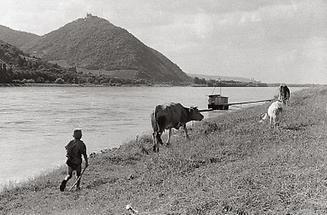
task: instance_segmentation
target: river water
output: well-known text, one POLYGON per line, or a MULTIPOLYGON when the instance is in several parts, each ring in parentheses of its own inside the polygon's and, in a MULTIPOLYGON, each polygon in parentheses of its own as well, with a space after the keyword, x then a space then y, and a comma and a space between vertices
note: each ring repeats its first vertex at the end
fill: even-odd
MULTIPOLYGON (((151 133, 150 114, 156 105, 171 102, 179 102, 186 106, 197 106, 201 109, 207 107, 207 94, 219 93, 219 89, 196 87, 16 87, 1 87, 0 92, 0 159, 0 185, 10 182, 18 182, 37 175, 44 171, 50 170, 65 163, 65 151, 64 147, 72 138, 73 128, 83 128, 83 139, 88 149, 88 154, 102 149, 116 147, 140 134, 151 133)), ((229 102, 236 102, 269 99, 277 94, 277 88, 222 88, 222 94, 229 97, 229 102)), ((221 111, 206 113, 205 117, 212 117, 221 111)), ((240 106, 232 106, 231 109, 240 108, 240 106)))

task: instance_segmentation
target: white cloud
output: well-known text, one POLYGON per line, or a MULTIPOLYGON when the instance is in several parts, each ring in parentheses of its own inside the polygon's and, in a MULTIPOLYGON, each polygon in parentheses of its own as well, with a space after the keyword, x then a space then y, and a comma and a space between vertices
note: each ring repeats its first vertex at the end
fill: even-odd
POLYGON ((204 13, 199 13, 194 16, 194 20, 193 25, 194 30, 198 37, 202 38, 201 39, 205 38, 213 31, 214 27, 213 21, 211 16, 204 13))

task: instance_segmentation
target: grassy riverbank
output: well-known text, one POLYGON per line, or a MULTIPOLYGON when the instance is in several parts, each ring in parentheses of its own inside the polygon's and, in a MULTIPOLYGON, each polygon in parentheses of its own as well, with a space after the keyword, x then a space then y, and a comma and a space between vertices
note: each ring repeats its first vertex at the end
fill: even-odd
POLYGON ((177 132, 172 138, 171 147, 162 146, 158 154, 152 153, 151 136, 145 136, 113 150, 108 150, 92 156, 89 169, 85 172, 82 182, 82 190, 59 192, 59 185, 65 174, 65 167, 61 168, 49 174, 41 176, 20 186, 6 189, 0 195, 0 213, 5 214, 126 214, 125 205, 130 204, 142 214, 234 214, 242 212, 252 214, 327 214, 327 134, 326 130, 327 110, 327 88, 314 88, 292 94, 290 106, 284 111, 284 117, 279 129, 270 129, 267 123, 259 123, 259 115, 267 110, 268 104, 257 106, 226 114, 195 125, 190 131, 191 140, 185 140, 183 132, 177 132))

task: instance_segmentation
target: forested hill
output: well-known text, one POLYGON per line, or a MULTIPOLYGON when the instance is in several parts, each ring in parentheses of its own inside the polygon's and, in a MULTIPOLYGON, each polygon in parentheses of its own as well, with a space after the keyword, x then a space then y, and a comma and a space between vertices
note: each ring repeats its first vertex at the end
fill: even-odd
POLYGON ((75 81, 78 75, 77 75, 76 71, 71 70, 62 68, 58 65, 52 64, 35 57, 32 57, 22 51, 16 47, 5 42, 0 39, 0 83, 32 83, 36 82, 43 83, 48 83, 59 82, 63 83, 65 78, 69 82, 75 81))
POLYGON ((29 44, 24 50, 31 54, 46 60, 53 61, 59 64, 81 68, 80 72, 90 73, 88 72, 110 76, 111 75, 122 78, 143 79, 149 80, 155 82, 185 82, 191 80, 179 67, 159 52, 153 49, 148 47, 126 30, 116 26, 104 19, 88 14, 86 18, 81 18, 69 23, 62 27, 43 36, 33 44, 29 44))
POLYGON ((50 83, 63 84, 98 84, 114 86, 127 85, 147 85, 152 84, 145 80, 136 79, 136 80, 113 78, 106 77, 101 75, 97 75, 86 73, 78 72, 76 67, 64 68, 55 63, 51 63, 45 60, 25 53, 21 50, 14 46, 1 40, 0 41, 0 86, 16 84, 46 84, 50 83))
POLYGON ((9 65, 14 65, 18 64, 19 58, 19 56, 24 54, 23 52, 14 46, 7 43, 1 40, 0 41, 0 58, 2 61, 2 63, 5 63, 9 65))
POLYGON ((38 35, 21 31, 14 30, 5 26, 0 25, 0 40, 2 40, 8 43, 21 49, 26 45, 40 38, 38 35))

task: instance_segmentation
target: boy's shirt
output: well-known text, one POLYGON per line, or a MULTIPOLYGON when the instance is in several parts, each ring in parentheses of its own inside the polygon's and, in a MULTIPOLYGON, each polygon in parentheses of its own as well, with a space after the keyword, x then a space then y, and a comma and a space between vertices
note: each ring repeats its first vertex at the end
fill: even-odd
POLYGON ((72 140, 65 146, 67 153, 66 157, 70 160, 70 162, 76 165, 80 165, 82 163, 82 159, 81 155, 84 154, 86 154, 86 147, 83 141, 75 139, 73 140, 72 140))

